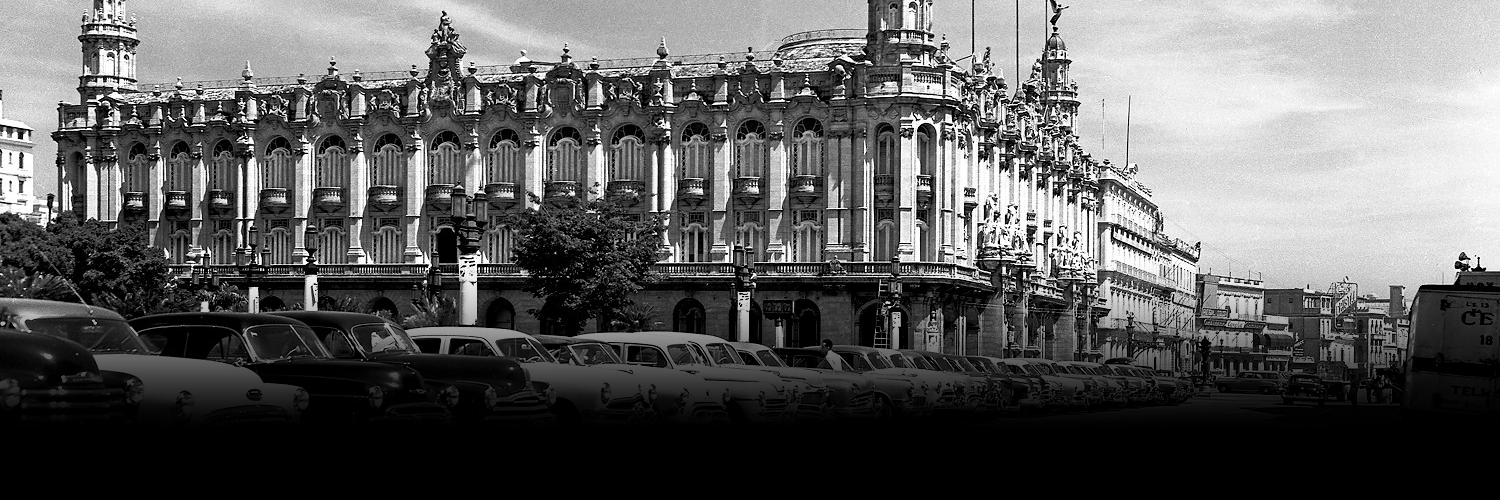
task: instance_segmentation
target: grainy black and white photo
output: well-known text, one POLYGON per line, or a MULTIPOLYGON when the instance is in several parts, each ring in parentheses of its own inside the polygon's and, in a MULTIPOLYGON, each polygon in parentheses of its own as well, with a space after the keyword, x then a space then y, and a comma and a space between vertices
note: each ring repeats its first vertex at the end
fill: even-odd
POLYGON ((369 0, 52 0, 0 6, 0 308, 0 429, 104 427, 156 432, 315 431, 355 428, 520 430, 685 428, 747 431, 958 429, 995 437, 1044 428, 1390 429, 1500 420, 1500 308, 1499 233, 1495 232, 1500 87, 1491 75, 1500 4, 1309 0, 827 0, 661 1, 369 0))

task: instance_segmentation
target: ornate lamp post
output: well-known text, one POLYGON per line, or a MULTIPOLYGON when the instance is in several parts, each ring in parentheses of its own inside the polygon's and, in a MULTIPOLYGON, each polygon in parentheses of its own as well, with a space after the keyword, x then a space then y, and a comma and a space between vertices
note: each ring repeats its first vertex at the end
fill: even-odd
POLYGON ((458 233, 460 254, 459 267, 460 297, 460 320, 462 325, 478 325, 478 302, 477 298, 478 270, 480 242, 484 228, 487 223, 479 221, 470 208, 469 198, 463 191, 462 186, 455 186, 452 192, 452 219, 458 233))
POLYGON ((247 299, 247 311, 251 313, 260 313, 258 278, 266 273, 265 267, 258 262, 258 249, 261 244, 260 234, 258 228, 252 225, 248 230, 249 236, 249 263, 240 267, 240 272, 246 277, 248 294, 247 299))
POLYGON ((897 255, 890 258, 891 263, 888 290, 885 290, 885 328, 888 333, 887 338, 888 343, 887 348, 896 349, 901 347, 900 337, 904 319, 900 307, 902 303, 902 285, 900 276, 900 260, 897 255))
POLYGON ((741 244, 736 244, 734 248, 734 264, 736 279, 735 283, 736 297, 737 327, 737 341, 742 342, 750 342, 750 314, 752 295, 755 288, 753 263, 751 257, 753 250, 741 244))
POLYGON ((210 254, 207 250, 200 248, 192 248, 184 258, 194 266, 191 271, 192 279, 192 288, 200 295, 200 312, 211 312, 211 305, 212 291, 218 288, 218 278, 209 265, 210 254))
POLYGON ((318 268, 315 255, 318 250, 316 243, 319 232, 317 227, 309 222, 304 233, 305 242, 304 246, 307 252, 306 262, 303 267, 304 275, 304 311, 318 311, 318 268))

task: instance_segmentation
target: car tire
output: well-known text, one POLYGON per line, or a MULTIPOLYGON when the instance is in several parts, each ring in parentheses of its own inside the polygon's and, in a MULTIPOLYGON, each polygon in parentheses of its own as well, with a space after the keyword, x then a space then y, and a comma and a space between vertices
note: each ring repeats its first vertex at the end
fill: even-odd
POLYGON ((880 405, 877 411, 877 420, 881 422, 889 422, 894 420, 894 408, 890 400, 883 395, 877 395, 876 398, 880 405))

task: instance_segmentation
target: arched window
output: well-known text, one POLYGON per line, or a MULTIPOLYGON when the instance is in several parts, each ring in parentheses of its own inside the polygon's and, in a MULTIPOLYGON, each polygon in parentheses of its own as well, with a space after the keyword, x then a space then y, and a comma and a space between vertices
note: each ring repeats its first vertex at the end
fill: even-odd
POLYGON ((582 183, 585 179, 585 154, 583 150, 583 140, 577 129, 570 127, 565 127, 553 133, 548 142, 548 154, 547 158, 549 181, 573 181, 582 183))
POLYGON ((524 160, 520 147, 521 141, 517 133, 509 129, 502 129, 492 137, 486 159, 486 170, 485 183, 503 182, 518 183, 523 182, 524 160))
POLYGON ((209 189, 219 189, 233 192, 237 183, 237 163, 234 156, 232 144, 227 140, 221 140, 216 143, 213 151, 212 162, 208 178, 209 189))
POLYGON ((193 171, 193 162, 188 144, 182 140, 173 145, 168 159, 166 191, 182 191, 186 192, 191 190, 193 171))
POLYGON ((933 128, 929 125, 924 125, 918 129, 915 137, 918 157, 917 158, 919 165, 919 173, 927 175, 932 175, 936 174, 937 164, 937 156, 936 147, 933 140, 935 134, 933 128))
POLYGON ((736 133, 736 148, 735 152, 737 177, 761 177, 765 175, 765 171, 769 158, 769 147, 765 140, 766 132, 763 125, 759 121, 751 120, 741 124, 736 133))
POLYGON ((765 228, 758 218, 742 220, 737 229, 735 242, 745 247, 749 259, 753 261, 760 261, 766 249, 765 242, 765 228))
POLYGON ((185 227, 179 227, 170 232, 168 250, 172 264, 187 264, 187 256, 192 247, 191 232, 185 227))
POLYGON ((786 338, 789 345, 804 347, 814 347, 819 345, 821 341, 821 324, 820 311, 815 302, 805 299, 799 299, 794 302, 792 319, 787 322, 789 327, 786 338))
POLYGON ((899 172, 899 144, 898 137, 893 127, 888 124, 882 124, 877 130, 876 136, 877 140, 875 175, 893 175, 899 172))
POLYGON ((637 125, 627 124, 618 128, 614 133, 611 139, 608 161, 611 179, 616 180, 631 180, 644 181, 649 179, 649 159, 645 144, 644 132, 637 125))
POLYGON ((330 264, 347 264, 347 252, 349 245, 349 236, 342 223, 342 219, 336 218, 324 219, 317 237, 318 252, 315 257, 319 263, 330 264))
POLYGON ((700 302, 691 298, 685 298, 678 302, 673 313, 673 331, 687 333, 708 334, 706 326, 706 310, 700 302))
POLYGON ((372 263, 381 264, 394 264, 403 263, 404 241, 399 218, 381 218, 372 232, 370 251, 372 263))
POLYGON ((884 29, 901 29, 902 25, 901 18, 901 9, 898 3, 890 3, 884 21, 886 25, 884 29))
POLYGON ((125 191, 147 193, 149 189, 151 163, 149 159, 146 146, 141 143, 135 143, 131 148, 127 160, 124 174, 125 186, 125 191))
POLYGON ((793 251, 792 262, 823 262, 822 252, 824 244, 823 230, 816 220, 805 220, 798 223, 794 228, 792 242, 793 251))
POLYGON ((292 152, 292 148, 288 140, 282 137, 277 137, 272 139, 266 148, 261 164, 262 169, 260 182, 262 189, 269 188, 276 188, 287 189, 289 203, 294 194, 296 162, 292 152))
POLYGON ((806 118, 794 125, 790 158, 792 175, 823 175, 824 155, 824 149, 823 130, 820 122, 812 118, 806 118))
MULTIPOLYGON (((345 141, 340 136, 329 136, 319 144, 315 167, 315 187, 347 188, 349 183, 350 159, 345 141)), ((288 179, 287 184, 293 184, 288 179)))
POLYGON ((407 171, 406 156, 403 143, 397 135, 388 133, 379 137, 374 146, 375 153, 370 164, 370 172, 371 186, 384 186, 405 187, 407 171))
POLYGON ((461 184, 465 167, 465 161, 463 149, 458 137, 453 131, 443 131, 435 138, 429 151, 428 178, 428 185, 454 185, 461 184))
POLYGON ((484 236, 482 254, 488 263, 512 263, 512 252, 514 241, 514 233, 512 229, 504 225, 492 222, 486 229, 484 236))
POLYGON ((682 262, 709 262, 709 250, 712 244, 711 229, 706 220, 689 215, 689 222, 682 227, 679 256, 682 262))
POLYGON ((903 24, 904 29, 918 29, 918 6, 916 2, 909 2, 907 9, 907 14, 905 22, 903 24))
POLYGON ((228 224, 223 224, 218 226, 210 238, 210 262, 215 265, 229 265, 236 264, 233 258, 236 250, 235 237, 232 227, 228 224))
POLYGON ((875 230, 875 240, 873 260, 877 262, 887 262, 894 256, 898 255, 900 230, 896 220, 887 215, 877 220, 875 230))
POLYGON ((485 326, 489 328, 514 329, 515 310, 512 304, 504 298, 496 298, 487 309, 485 326))
POLYGON ((283 265, 292 264, 292 254, 294 241, 291 233, 284 220, 279 223, 270 223, 270 229, 265 231, 263 243, 263 264, 270 265, 283 265))
POLYGON ((679 172, 686 178, 696 178, 707 179, 711 177, 714 163, 714 153, 709 130, 703 123, 695 122, 686 126, 680 136, 679 157, 679 172))

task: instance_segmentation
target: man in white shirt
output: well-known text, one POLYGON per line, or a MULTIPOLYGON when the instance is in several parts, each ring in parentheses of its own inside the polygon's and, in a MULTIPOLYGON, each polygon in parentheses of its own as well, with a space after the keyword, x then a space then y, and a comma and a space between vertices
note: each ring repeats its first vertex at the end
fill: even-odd
POLYGON ((827 361, 835 370, 846 371, 843 359, 836 353, 832 349, 834 344, 829 339, 823 339, 821 346, 824 356, 827 361))

